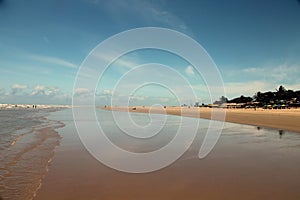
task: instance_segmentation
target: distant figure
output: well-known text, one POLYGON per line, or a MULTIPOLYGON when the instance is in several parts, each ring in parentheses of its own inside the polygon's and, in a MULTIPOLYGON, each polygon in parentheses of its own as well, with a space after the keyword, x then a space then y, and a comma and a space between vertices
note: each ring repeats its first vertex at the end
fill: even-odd
POLYGON ((134 106, 132 110, 136 110, 136 106, 135 108, 134 106))
POLYGON ((31 106, 34 108, 35 108, 35 105, 31 106))
POLYGON ((166 108, 166 106, 163 107, 166 108))
POLYGON ((257 125, 257 130, 260 130, 262 128, 258 126, 257 125))
POLYGON ((283 133, 284 135, 284 131, 283 130, 279 130, 279 136, 281 140, 283 133))

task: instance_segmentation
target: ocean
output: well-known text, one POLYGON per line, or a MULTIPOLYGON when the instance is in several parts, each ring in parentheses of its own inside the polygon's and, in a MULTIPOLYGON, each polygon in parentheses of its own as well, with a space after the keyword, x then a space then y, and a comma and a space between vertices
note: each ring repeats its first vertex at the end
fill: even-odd
POLYGON ((64 124, 58 121, 50 120, 46 118, 50 113, 58 109, 1 109, 0 112, 0 197, 3 199, 32 199, 40 186, 43 178, 46 175, 48 166, 54 154, 54 148, 58 145, 61 138, 59 134, 55 130, 56 128, 63 127, 64 124))

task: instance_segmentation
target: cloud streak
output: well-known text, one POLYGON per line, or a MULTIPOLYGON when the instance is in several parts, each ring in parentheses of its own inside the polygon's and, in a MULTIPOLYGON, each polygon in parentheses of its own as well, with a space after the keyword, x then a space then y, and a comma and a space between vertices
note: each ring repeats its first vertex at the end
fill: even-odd
POLYGON ((72 68, 74 69, 78 67, 74 64, 66 60, 60 58, 48 56, 38 55, 31 55, 30 54, 29 59, 31 59, 35 61, 41 62, 49 64, 62 66, 65 67, 72 68))
POLYGON ((295 65, 281 64, 282 65, 263 67, 256 67, 246 68, 242 70, 243 73, 247 73, 249 75, 263 76, 268 77, 274 80, 275 81, 281 81, 286 80, 292 77, 294 77, 294 75, 299 75, 299 66, 295 65))
POLYGON ((114 55, 108 54, 104 54, 94 53, 93 56, 94 56, 98 59, 100 59, 109 62, 114 61, 113 64, 118 66, 120 67, 124 67, 130 69, 134 68, 134 67, 138 66, 138 61, 137 63, 136 58, 130 57, 127 55, 122 56, 116 60, 115 59, 114 55))
POLYGON ((79 96, 87 96, 92 94, 92 92, 87 88, 76 88, 74 92, 74 95, 79 96))
POLYGON ((129 0, 125 1, 113 0, 112 1, 108 1, 103 5, 101 1, 90 1, 94 4, 100 6, 100 2, 101 2, 101 6, 106 6, 105 7, 105 11, 108 11, 110 15, 114 18, 118 20, 123 20, 123 15, 129 15, 138 16, 143 22, 148 24, 151 26, 158 23, 165 26, 193 35, 191 31, 183 20, 171 12, 166 9, 162 6, 161 2, 156 3, 142 0, 129 0))

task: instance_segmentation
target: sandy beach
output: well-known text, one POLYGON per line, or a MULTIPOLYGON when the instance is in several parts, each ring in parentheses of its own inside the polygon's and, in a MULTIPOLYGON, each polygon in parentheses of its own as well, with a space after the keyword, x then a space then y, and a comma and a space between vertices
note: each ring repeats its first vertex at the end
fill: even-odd
MULTIPOLYGON (((225 121, 227 122, 258 126, 259 127, 264 127, 296 132, 300 133, 300 109, 259 109, 253 110, 255 109, 226 109, 226 116, 225 121)), ((190 117, 198 117, 206 119, 211 119, 211 114, 212 110, 211 108, 177 107, 155 108, 152 107, 151 112, 155 113, 164 114, 164 113, 172 115, 182 115, 182 111, 184 111, 184 115, 190 117)), ((149 113, 150 107, 136 106, 134 107, 102 107, 102 109, 110 110, 127 111, 132 112, 149 113)), ((216 108, 215 113, 223 111, 222 108, 216 108)))
MULTIPOLYGON (((159 200, 206 199, 289 199, 300 199, 300 193, 298 189, 300 182, 299 168, 300 164, 299 153, 299 145, 300 137, 298 133, 286 132, 280 139, 277 130, 264 128, 258 129, 252 126, 227 123, 219 141, 212 152, 204 159, 199 159, 197 155, 205 134, 205 128, 200 130, 191 147, 183 156, 170 166, 154 172, 143 174, 130 174, 117 171, 106 166, 90 155, 78 137, 72 118, 71 110, 65 110, 54 113, 52 117, 63 122, 66 126, 58 130, 62 137, 61 144, 57 149, 47 175, 44 179, 35 199, 39 200, 56 199, 60 200, 83 199, 130 200, 141 199, 150 200, 155 199, 159 200)), ((112 120, 110 111, 99 109, 98 114, 103 117, 104 123, 110 123, 112 120)), ((209 120, 201 120, 202 127, 207 126, 209 120)), ((134 113, 132 114, 143 118, 144 114, 134 113)), ((111 135, 117 134, 117 129, 112 129, 111 135)), ((168 115, 173 120, 177 120, 177 116, 168 115)), ((174 125, 168 125, 167 134, 174 125)), ((120 142, 124 142, 123 138, 116 137, 120 142)), ((167 142, 164 138, 158 141, 167 142)), ((140 148, 146 148, 143 144, 140 148)))

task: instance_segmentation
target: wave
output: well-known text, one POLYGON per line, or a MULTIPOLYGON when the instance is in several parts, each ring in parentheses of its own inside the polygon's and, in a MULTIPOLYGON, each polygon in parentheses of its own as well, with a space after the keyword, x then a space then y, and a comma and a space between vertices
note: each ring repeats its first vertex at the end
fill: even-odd
POLYGON ((0 166, 0 196, 4 199, 33 199, 35 196, 37 191, 41 186, 42 179, 43 179, 48 171, 48 167, 51 163, 55 149, 60 143, 61 137, 56 130, 64 126, 63 122, 52 120, 48 120, 44 115, 48 113, 46 113, 30 116, 29 120, 35 120, 39 121, 39 124, 31 127, 25 127, 20 130, 26 130, 19 134, 11 133, 12 135, 16 135, 14 139, 7 148, 1 151, 0 166))

